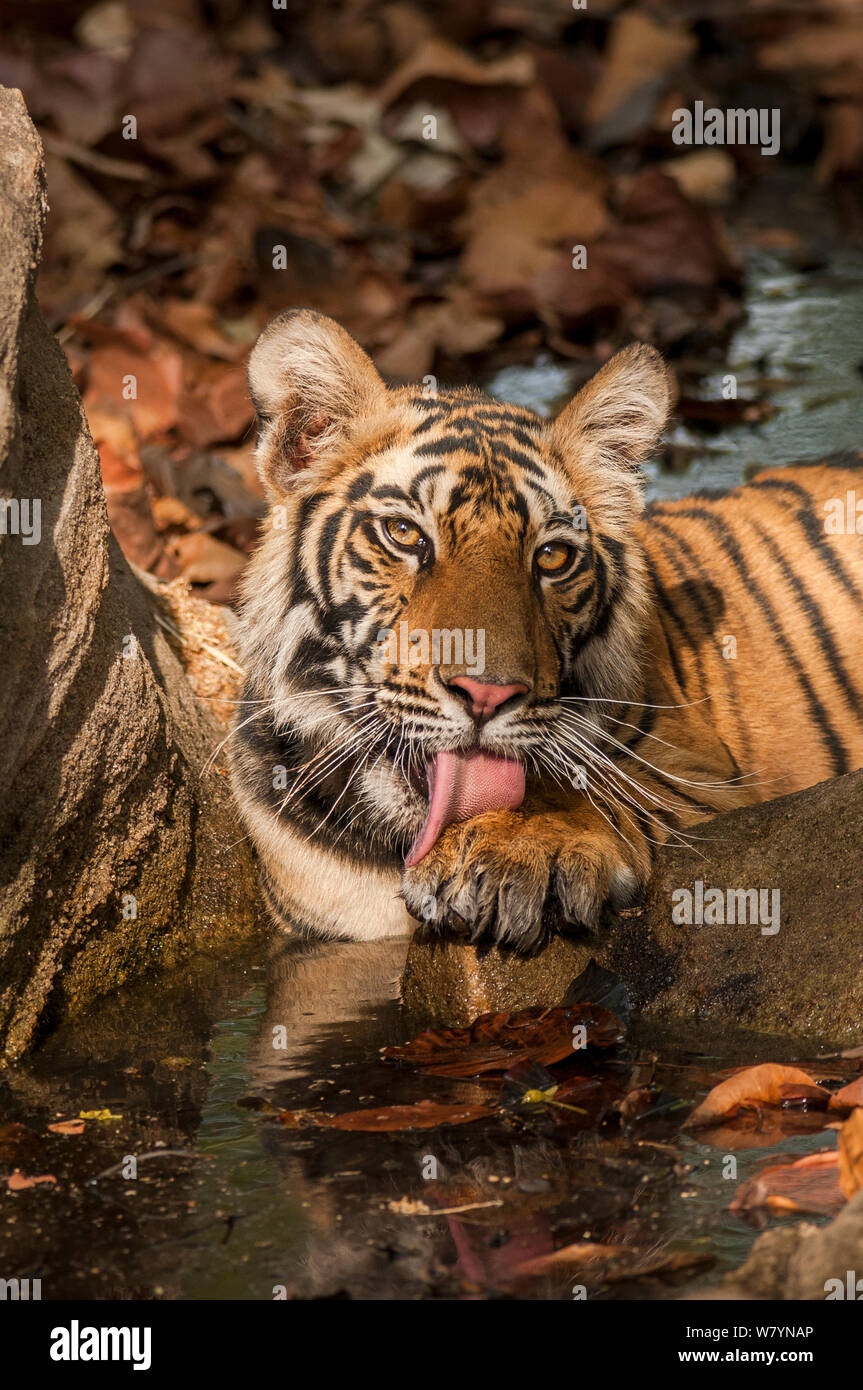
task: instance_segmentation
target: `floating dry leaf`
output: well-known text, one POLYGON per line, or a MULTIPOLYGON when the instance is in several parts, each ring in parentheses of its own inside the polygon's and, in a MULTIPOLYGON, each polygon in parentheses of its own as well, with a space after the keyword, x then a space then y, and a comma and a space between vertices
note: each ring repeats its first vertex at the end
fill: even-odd
POLYGON ((863 1107, 863 1076, 861 1076, 831 1095, 829 1109, 833 1111, 847 1112, 859 1107, 863 1107))
POLYGON ((79 1118, 61 1121, 50 1124, 47 1127, 51 1133, 67 1136, 76 1136, 85 1132, 85 1121, 79 1118))
POLYGON ((743 1069, 714 1087, 686 1121, 684 1127, 691 1128, 712 1124, 733 1114, 741 1108, 752 1108, 762 1105, 782 1105, 799 1098, 823 1108, 829 1104, 830 1093, 817 1085, 809 1074, 796 1067, 768 1063, 743 1069))

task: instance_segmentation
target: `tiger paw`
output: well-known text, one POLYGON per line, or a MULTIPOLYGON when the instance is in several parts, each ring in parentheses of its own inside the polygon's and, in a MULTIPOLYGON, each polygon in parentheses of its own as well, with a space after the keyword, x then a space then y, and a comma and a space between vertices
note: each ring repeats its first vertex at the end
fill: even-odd
POLYGON ((595 930, 605 903, 618 908, 633 902, 642 880, 623 842, 607 830, 573 824, 569 817, 556 813, 534 815, 496 810, 449 827, 419 863, 404 872, 402 895, 410 913, 436 931, 468 934, 473 942, 485 940, 527 952, 537 949, 551 932, 564 925, 576 925, 595 930))

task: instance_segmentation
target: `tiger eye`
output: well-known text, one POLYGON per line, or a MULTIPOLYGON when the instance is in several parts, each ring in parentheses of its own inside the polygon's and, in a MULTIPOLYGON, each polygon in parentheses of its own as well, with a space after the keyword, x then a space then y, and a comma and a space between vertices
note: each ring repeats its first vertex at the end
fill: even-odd
POLYGON ((565 543, 551 541, 541 546, 536 553, 535 560, 537 567, 545 573, 554 573, 562 571, 569 563, 572 553, 571 547, 565 543))
POLYGON ((384 528, 389 538, 402 547, 412 549, 421 544, 424 538, 419 529, 412 523, 400 518, 389 518, 384 521, 384 528))

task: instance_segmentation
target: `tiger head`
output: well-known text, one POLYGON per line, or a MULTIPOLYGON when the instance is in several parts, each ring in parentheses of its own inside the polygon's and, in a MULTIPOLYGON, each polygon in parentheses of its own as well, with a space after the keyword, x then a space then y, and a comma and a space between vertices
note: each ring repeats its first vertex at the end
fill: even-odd
POLYGON ((300 309, 278 317, 258 340, 249 364, 250 391, 261 421, 256 459, 271 502, 262 544, 247 573, 243 614, 249 704, 243 714, 265 762, 280 739, 290 786, 271 797, 271 809, 353 844, 368 843, 416 864, 448 823, 487 809, 519 806, 532 779, 571 777, 594 727, 599 741, 609 701, 627 699, 637 680, 647 605, 643 555, 633 532, 643 504, 637 468, 657 442, 672 401, 672 377, 654 349, 637 344, 617 354, 552 422, 472 390, 388 389, 367 355, 339 325, 315 312, 300 309))

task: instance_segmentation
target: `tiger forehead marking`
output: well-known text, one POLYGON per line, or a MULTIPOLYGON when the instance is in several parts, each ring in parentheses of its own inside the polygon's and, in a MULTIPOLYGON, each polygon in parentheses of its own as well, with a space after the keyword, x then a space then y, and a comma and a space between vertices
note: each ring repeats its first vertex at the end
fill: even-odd
MULTIPOLYGON (((474 392, 455 391, 429 402, 405 392, 395 397, 402 428, 384 427, 382 446, 369 439, 361 457, 357 457, 302 509, 300 558, 324 614, 324 625, 352 654, 366 676, 371 676, 379 629, 407 621, 412 630, 481 633, 490 681, 526 681, 540 699, 552 697, 569 671, 579 630, 587 634, 592 618, 603 619, 615 584, 624 574, 622 541, 592 530, 590 519, 547 436, 547 425, 529 410, 499 404, 474 392), (379 527, 389 517, 421 529, 425 548, 413 565, 381 549, 379 527), (531 571, 532 547, 540 540, 570 548, 573 557, 562 575, 549 574, 539 588, 531 571)), ((386 680, 416 691, 429 676, 433 691, 439 690, 428 661, 423 672, 388 667, 386 680)), ((449 675, 458 675, 452 662, 445 662, 449 675)))
POLYGON ((543 448, 542 422, 534 413, 499 404, 474 392, 451 392, 436 398, 434 405, 407 394, 403 403, 409 412, 420 416, 419 422, 406 427, 397 443, 377 459, 377 475, 367 472, 347 489, 349 500, 356 500, 366 492, 378 500, 400 501, 409 506, 433 506, 447 512, 446 521, 455 536, 468 523, 486 516, 513 517, 522 536, 531 518, 543 521, 556 507, 568 517, 577 501, 568 497, 563 473, 554 471, 554 461, 543 448))

